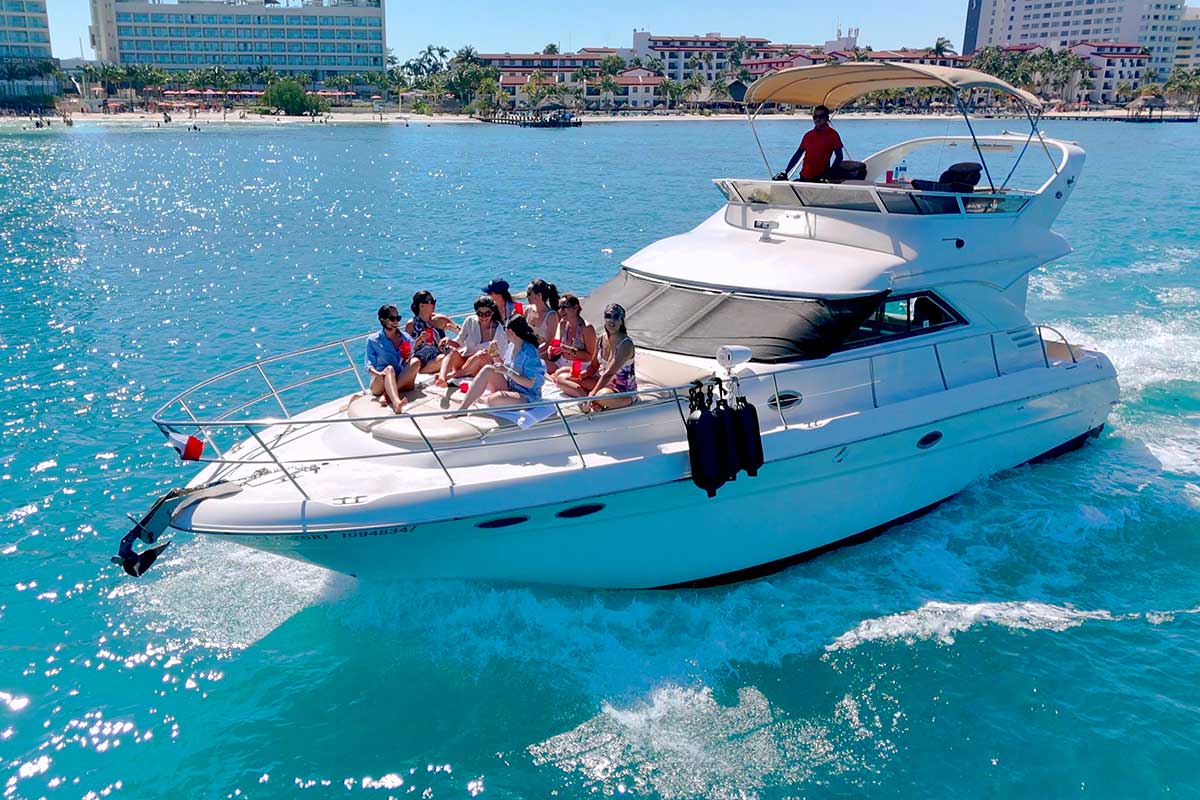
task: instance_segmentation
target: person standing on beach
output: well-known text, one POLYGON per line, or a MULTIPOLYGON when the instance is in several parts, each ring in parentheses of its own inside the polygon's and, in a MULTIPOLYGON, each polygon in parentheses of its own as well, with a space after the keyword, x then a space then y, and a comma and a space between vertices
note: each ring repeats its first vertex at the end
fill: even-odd
POLYGON ((774 176, 773 180, 788 180, 788 176, 803 156, 804 160, 798 180, 808 182, 819 181, 829 172, 837 169, 843 160, 843 145, 839 135, 829 124, 830 112, 826 106, 819 105, 814 108, 812 116, 814 124, 813 129, 806 133, 784 171, 774 176), (831 165, 830 156, 835 157, 831 165))

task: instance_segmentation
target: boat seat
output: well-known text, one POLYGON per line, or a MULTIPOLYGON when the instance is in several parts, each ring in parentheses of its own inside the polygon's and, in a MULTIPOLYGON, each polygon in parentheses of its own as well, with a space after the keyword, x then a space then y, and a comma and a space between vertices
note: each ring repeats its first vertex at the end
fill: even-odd
POLYGON ((644 390, 682 385, 695 380, 707 378, 713 374, 712 370, 681 363, 642 349, 638 349, 635 356, 635 375, 639 389, 644 390))
MULTIPOLYGON (((419 430, 413 420, 403 415, 382 419, 369 419, 388 415, 389 411, 368 394, 359 392, 352 396, 346 408, 346 413, 354 426, 380 440, 403 445, 425 445, 421 433, 433 444, 447 444, 479 439, 500 427, 501 422, 488 416, 475 415, 446 419, 436 416, 419 418, 419 430)), ((415 389, 403 394, 409 401, 405 408, 408 413, 420 413, 441 411, 441 400, 446 390, 432 387, 431 376, 429 382, 422 380, 415 389)))
POLYGON ((963 194, 973 193, 982 176, 982 165, 975 162, 960 162, 951 165, 944 171, 936 182, 919 179, 912 179, 913 188, 920 191, 928 191, 949 192, 963 194))

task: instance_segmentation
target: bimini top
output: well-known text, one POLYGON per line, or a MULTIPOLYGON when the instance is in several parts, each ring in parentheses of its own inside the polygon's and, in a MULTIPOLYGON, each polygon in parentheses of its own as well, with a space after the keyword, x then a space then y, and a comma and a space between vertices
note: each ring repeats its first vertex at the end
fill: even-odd
POLYGON ((867 93, 892 89, 919 88, 945 88, 954 91, 966 89, 987 89, 1002 92, 1018 99, 1032 109, 1041 108, 1042 104, 1037 97, 1002 80, 978 70, 891 62, 847 62, 789 68, 766 75, 753 83, 746 91, 744 101, 747 106, 769 102, 806 106, 824 105, 834 110, 867 93))

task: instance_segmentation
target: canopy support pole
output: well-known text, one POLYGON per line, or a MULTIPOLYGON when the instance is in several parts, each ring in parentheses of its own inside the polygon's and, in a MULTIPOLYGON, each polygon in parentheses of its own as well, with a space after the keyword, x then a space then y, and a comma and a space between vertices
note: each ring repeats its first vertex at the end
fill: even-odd
MULTIPOLYGON (((754 119, 757 111, 752 112, 751 107, 747 104, 747 115, 749 124, 767 170, 768 181, 774 178, 774 174, 770 166, 767 155, 755 128, 754 119)), ((763 104, 760 104, 757 110, 761 110, 763 104)))
POLYGON ((1022 102, 1023 107, 1031 125, 1031 137, 1036 134, 1052 166, 1052 170, 1056 176, 1059 174, 1059 169, 1042 136, 1038 126, 1038 121, 1041 117, 1041 110, 1036 120, 1032 115, 1027 104, 1022 102))
POLYGON ((994 194, 996 190, 992 177, 982 150, 979 144, 968 114, 960 95, 956 89, 953 93, 956 104, 966 123, 981 163, 988 180, 991 191, 994 194))

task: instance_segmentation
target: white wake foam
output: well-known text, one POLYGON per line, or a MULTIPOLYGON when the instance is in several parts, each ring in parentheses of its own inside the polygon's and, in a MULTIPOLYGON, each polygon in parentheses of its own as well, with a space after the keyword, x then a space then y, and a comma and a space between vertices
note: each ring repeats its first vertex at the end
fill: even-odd
POLYGON ((189 632, 189 644, 216 649, 242 649, 250 646, 277 628, 293 615, 324 597, 336 597, 352 580, 323 569, 225 542, 199 539, 170 549, 156 567, 158 580, 122 583, 112 596, 130 595, 135 611, 155 614, 161 620, 155 624, 173 626, 189 632))
POLYGON ((931 601, 914 610, 867 620, 836 638, 826 649, 832 651, 852 649, 869 642, 888 642, 899 641, 912 644, 918 641, 934 640, 943 644, 954 644, 955 636, 980 625, 996 625, 1013 630, 1035 631, 1039 630, 1062 631, 1079 626, 1090 620, 1113 620, 1125 618, 1104 610, 1089 611, 1037 602, 991 602, 968 604, 931 601))
MULTIPOLYGON (((628 792, 665 798, 703 797, 720 799, 756 797, 766 787, 810 782, 819 773, 866 767, 855 743, 882 733, 884 724, 872 711, 864 715, 873 721, 867 726, 859 719, 859 700, 845 695, 823 720, 811 722, 792 719, 772 706, 760 690, 752 686, 738 689, 736 705, 720 705, 710 687, 688 688, 669 686, 652 691, 648 700, 620 709, 605 702, 599 714, 577 727, 527 748, 536 765, 551 765, 592 785, 591 790, 609 796, 628 792)), ((869 752, 886 753, 889 747, 874 747, 869 752)))

